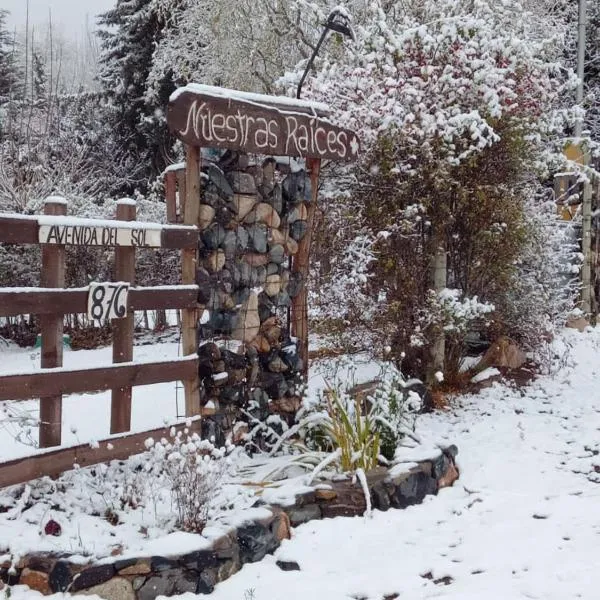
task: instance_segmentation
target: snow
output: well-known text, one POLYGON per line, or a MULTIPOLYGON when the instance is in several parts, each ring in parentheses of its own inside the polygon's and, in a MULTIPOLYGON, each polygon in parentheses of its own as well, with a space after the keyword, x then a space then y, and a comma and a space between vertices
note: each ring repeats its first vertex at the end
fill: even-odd
POLYGON ((487 368, 482 371, 473 377, 471 380, 472 383, 478 383, 499 375, 501 375, 500 371, 495 368, 487 368))
POLYGON ((46 198, 44 202, 44 204, 56 204, 67 205, 68 203, 66 199, 62 197, 58 196, 51 196, 47 198, 46 198))
MULTIPOLYGON (((139 221, 126 221, 103 219, 91 219, 79 217, 67 216, 56 216, 41 215, 32 217, 38 221, 40 226, 45 226, 90 227, 99 228, 104 227, 108 228, 131 229, 163 230, 170 229, 196 230, 195 226, 173 225, 164 225, 139 221)), ((22 215, 15 215, 15 218, 22 218, 22 215)), ((12 215, 2 215, 10 217, 12 215)))
POLYGON ((315 112, 330 113, 330 109, 326 103, 291 98, 287 96, 277 96, 246 92, 207 85, 191 83, 174 91, 170 98, 170 102, 174 102, 185 92, 210 96, 217 98, 225 98, 246 101, 273 108, 273 104, 277 104, 285 108, 294 109, 302 108, 309 109, 315 112))
POLYGON ((183 170, 187 167, 185 162, 180 162, 178 163, 172 164, 166 167, 164 171, 164 173, 170 172, 174 172, 178 171, 183 170))
POLYGON ((296 529, 291 541, 285 541, 275 555, 255 564, 244 566, 241 572, 217 587, 211 598, 218 600, 241 598, 250 589, 257 600, 303 600, 310 597, 337 600, 356 598, 376 600, 395 594, 413 600, 436 598, 444 600, 504 600, 523 598, 543 600, 596 599, 600 578, 596 565, 600 526, 597 516, 598 489, 595 468, 600 462, 594 453, 599 450, 600 398, 596 392, 600 375, 597 365, 600 330, 580 334, 567 332, 564 339, 572 345, 572 364, 549 376, 541 377, 524 392, 497 384, 475 396, 461 399, 453 410, 421 418, 419 433, 459 445, 460 482, 425 500, 424 504, 400 511, 374 512, 373 518, 339 518, 310 523, 296 529), (301 571, 284 573, 275 564, 276 560, 297 561, 301 571), (449 586, 438 580, 449 576, 449 586))
POLYGON ((135 200, 128 198, 125 198, 117 200, 116 204, 118 205, 133 206, 137 206, 137 202, 135 200))
MULTIPOLYGON (((442 445, 457 444, 461 479, 451 488, 441 490, 437 497, 427 497, 422 505, 385 512, 374 511, 372 517, 338 518, 312 522, 295 529, 291 540, 284 542, 274 555, 248 566, 218 587, 210 597, 214 600, 245 599, 251 589, 255 600, 304 600, 311 597, 332 600, 364 599, 377 600, 399 593, 399 598, 455 600, 506 600, 521 598, 544 600, 596 599, 600 576, 595 564, 600 532, 597 507, 600 478, 600 397, 596 392, 600 378, 597 358, 600 347, 600 329, 589 329, 585 332, 566 331, 556 345, 557 356, 570 347, 570 354, 552 374, 541 376, 524 390, 497 383, 475 395, 455 399, 450 410, 420 417, 417 432, 424 443, 398 449, 395 470, 404 470, 442 445), (302 570, 284 573, 276 565, 277 560, 296 561, 302 570)), ((290 457, 283 457, 255 462, 238 468, 238 480, 258 483, 290 457)), ((185 533, 160 538, 155 535, 136 549, 189 549, 194 545, 185 533)), ((245 518, 267 516, 262 508, 246 512, 232 512, 206 529, 206 537, 214 537, 245 518)), ((304 479, 301 475, 285 483, 275 482, 263 489, 263 500, 283 499, 292 489, 301 491, 304 479)), ((99 543, 90 521, 80 520, 78 527, 88 544, 99 543)), ((28 600, 37 596, 20 587, 12 590, 12 599, 28 600)), ((27 532, 29 543, 41 545, 37 525, 27 532)), ((238 507, 251 507, 253 492, 238 503, 238 507)), ((240 488, 232 485, 228 493, 236 498, 240 488)), ((179 598, 190 600, 197 597, 189 593, 179 598)))

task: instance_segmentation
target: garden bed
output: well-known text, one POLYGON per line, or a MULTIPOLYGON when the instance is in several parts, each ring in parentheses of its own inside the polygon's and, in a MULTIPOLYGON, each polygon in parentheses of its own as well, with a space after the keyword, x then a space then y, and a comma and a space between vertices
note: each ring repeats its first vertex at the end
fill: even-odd
MULTIPOLYGON (((212 517, 202 535, 178 531, 162 534, 145 530, 145 543, 133 540, 128 547, 117 541, 126 538, 118 529, 135 527, 138 510, 133 510, 124 523, 107 524, 105 518, 88 516, 84 526, 101 530, 113 527, 113 547, 99 540, 98 552, 69 551, 69 533, 51 536, 43 516, 27 515, 28 510, 5 507, 0 519, 0 530, 10 534, 9 522, 12 516, 20 525, 13 530, 15 538, 2 537, 6 553, 0 556, 0 578, 10 585, 25 585, 44 594, 59 592, 95 594, 108 600, 149 600, 158 596, 185 593, 210 593, 216 584, 229 578, 245 564, 258 561, 276 549, 284 539, 290 538, 292 528, 316 519, 364 515, 367 509, 367 500, 360 482, 348 479, 320 480, 309 486, 305 476, 294 477, 268 485, 246 482, 242 476, 252 473, 257 477, 278 467, 276 458, 259 463, 249 464, 239 471, 242 477, 226 486, 229 508, 212 517), (30 528, 23 535, 31 544, 28 553, 17 542, 25 524, 30 528), (37 535, 38 544, 32 543, 37 535)), ((401 462, 390 468, 378 468, 368 473, 369 505, 378 510, 399 509, 422 502, 425 497, 453 484, 459 474, 455 464, 456 446, 430 452, 429 458, 412 462, 401 462)), ((280 569, 289 570, 297 568, 293 563, 280 563, 280 569)), ((39 500, 29 510, 39 510, 39 500)))

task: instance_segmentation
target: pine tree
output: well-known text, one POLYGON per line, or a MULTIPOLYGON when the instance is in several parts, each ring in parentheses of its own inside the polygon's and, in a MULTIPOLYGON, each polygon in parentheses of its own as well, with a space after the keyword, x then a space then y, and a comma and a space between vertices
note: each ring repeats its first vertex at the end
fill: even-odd
POLYGON ((19 80, 19 70, 16 65, 15 56, 15 47, 10 34, 6 26, 6 20, 9 12, 5 10, 0 10, 0 104, 6 101, 8 97, 15 94, 17 84, 19 80))
POLYGON ((38 104, 45 104, 48 94, 48 79, 46 71, 46 62, 38 51, 34 50, 32 57, 32 91, 34 100, 38 104))
MULTIPOLYGON (((167 129, 164 113, 170 95, 175 88, 170 72, 166 73, 153 94, 148 94, 148 79, 152 66, 155 49, 159 43, 169 22, 169 13, 180 0, 118 0, 115 8, 101 15, 98 23, 107 28, 101 32, 102 48, 100 82, 109 102, 110 114, 113 130, 120 140, 119 144, 132 159, 131 163, 136 165, 134 173, 130 174, 138 189, 144 193, 155 177, 161 173, 168 162, 168 156, 173 140, 167 129)), ((131 194, 133 190, 129 184, 116 192, 131 194)))

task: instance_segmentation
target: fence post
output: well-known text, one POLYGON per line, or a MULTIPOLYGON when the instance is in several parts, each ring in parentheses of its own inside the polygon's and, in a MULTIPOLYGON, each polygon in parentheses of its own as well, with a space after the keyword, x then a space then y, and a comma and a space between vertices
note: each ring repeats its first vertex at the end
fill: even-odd
POLYGON ((177 223, 177 212, 176 197, 177 189, 176 173, 172 170, 168 170, 165 174, 164 178, 165 188, 165 196, 167 215, 167 223, 177 223))
MULTIPOLYGON (((47 368, 63 367, 63 328, 64 314, 57 314, 40 316, 41 334, 41 368, 47 368)), ((39 444, 42 449, 61 445, 62 403, 62 394, 40 398, 40 419, 39 444)), ((50 288, 62 288, 65 284, 65 245, 42 244, 42 256, 41 287, 50 288)), ((45 201, 44 208, 44 215, 63 216, 67 215, 67 204, 65 200, 57 198, 50 198, 45 201)))
MULTIPOLYGON (((185 190, 186 190, 184 217, 184 225, 198 226, 200 195, 199 179, 200 175, 199 169, 200 148, 187 145, 186 150, 185 190)), ((184 356, 198 352, 197 328, 198 322, 198 309, 182 309, 182 343, 184 356)), ((197 374, 194 380, 183 381, 185 398, 186 416, 195 416, 200 414, 199 378, 197 374)), ((197 249, 182 249, 182 285, 193 285, 196 281, 197 257, 197 249)), ((180 199, 182 198, 180 183, 180 199)))
MULTIPOLYGON (((185 219, 186 203, 188 196, 187 172, 187 168, 185 170, 181 169, 176 172, 177 184, 178 188, 179 208, 179 212, 181 220, 185 224, 189 224, 185 219)), ((197 226, 197 221, 192 224, 197 226)), ((199 193, 198 195, 198 203, 199 201, 199 193)), ((198 152, 198 159, 199 157, 199 150, 198 152)))
MULTIPOLYGON (((133 358, 134 312, 129 310, 124 318, 112 320, 113 344, 113 363, 131 362, 133 358)), ((110 433, 114 434, 130 431, 131 423, 132 387, 123 387, 111 389, 111 424, 110 433)), ((123 281, 133 284, 135 280, 135 247, 120 246, 115 248, 115 278, 117 282, 123 281)), ((134 221, 136 217, 136 206, 134 201, 128 200, 117 201, 117 220, 126 221, 134 221)))

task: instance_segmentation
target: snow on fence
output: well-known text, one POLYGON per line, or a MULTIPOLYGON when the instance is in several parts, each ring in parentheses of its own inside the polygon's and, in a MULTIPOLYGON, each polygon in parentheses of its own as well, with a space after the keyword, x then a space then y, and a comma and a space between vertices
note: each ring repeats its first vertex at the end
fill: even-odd
POLYGON ((56 475, 76 464, 81 466, 122 458, 143 450, 143 441, 153 435, 162 435, 162 430, 132 435, 123 435, 131 430, 131 403, 133 386, 182 380, 186 391, 186 416, 199 416, 198 385, 198 361, 195 344, 198 288, 194 283, 193 262, 199 233, 195 226, 178 226, 136 222, 136 204, 127 199, 117 203, 117 220, 80 219, 66 216, 67 204, 63 199, 51 198, 45 202, 44 216, 0 215, 0 243, 19 244, 40 244, 42 249, 41 288, 0 288, 0 318, 30 313, 39 316, 41 329, 41 371, 0 375, 0 401, 19 401, 40 398, 39 447, 48 448, 61 446, 62 396, 66 394, 111 390, 111 438, 99 443, 96 449, 89 445, 56 450, 39 455, 0 464, 0 487, 11 485, 44 475, 56 475), (164 362, 133 362, 134 310, 182 309, 184 323, 191 325, 183 333, 184 357, 164 362), (112 320, 113 340, 113 365, 84 369, 67 369, 62 366, 64 314, 87 313, 89 318, 98 321, 112 320), (65 289, 65 245, 115 247, 115 281, 90 284, 87 288, 65 289), (158 247, 182 250, 183 286, 135 287, 135 251, 141 248, 158 247))

